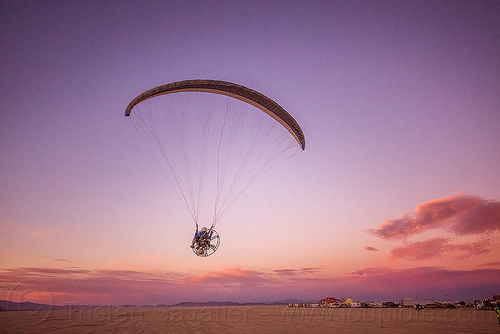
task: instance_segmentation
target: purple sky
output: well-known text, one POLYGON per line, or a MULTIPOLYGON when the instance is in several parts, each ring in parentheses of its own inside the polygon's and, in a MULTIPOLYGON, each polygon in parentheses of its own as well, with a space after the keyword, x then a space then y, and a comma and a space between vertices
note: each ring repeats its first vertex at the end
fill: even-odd
POLYGON ((312 300, 328 297, 396 300, 406 297, 445 299, 489 298, 500 291, 500 242, 500 3, 496 1, 115 1, 43 1, 23 2, 6 0, 0 3, 0 226, 0 299, 106 304, 157 303, 204 300, 269 301, 297 298, 312 300), (147 89, 170 82, 198 78, 227 80, 255 89, 274 99, 292 114, 305 132, 307 147, 256 190, 250 193, 216 226, 223 240, 217 253, 205 260, 195 257, 188 246, 195 226, 123 111, 132 98, 147 89))

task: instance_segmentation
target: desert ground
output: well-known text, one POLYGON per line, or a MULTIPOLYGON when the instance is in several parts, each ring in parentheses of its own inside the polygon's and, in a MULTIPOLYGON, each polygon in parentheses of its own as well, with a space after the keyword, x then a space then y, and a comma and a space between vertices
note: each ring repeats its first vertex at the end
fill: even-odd
POLYGON ((500 325, 494 311, 484 311, 468 309, 426 309, 419 311, 412 309, 390 308, 354 309, 302 308, 290 308, 283 306, 236 306, 212 307, 114 307, 74 308, 59 310, 7 311, 0 312, 0 333, 142 333, 319 333, 479 333, 500 333, 500 325))

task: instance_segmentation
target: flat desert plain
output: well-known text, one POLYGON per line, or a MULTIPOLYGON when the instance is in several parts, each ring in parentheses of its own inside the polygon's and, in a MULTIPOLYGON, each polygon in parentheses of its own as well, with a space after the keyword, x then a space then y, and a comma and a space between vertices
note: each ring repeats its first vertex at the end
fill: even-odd
POLYGON ((484 311, 468 309, 426 309, 419 311, 413 309, 391 308, 365 308, 339 309, 317 308, 291 308, 283 306, 231 306, 219 307, 117 307, 73 308, 58 310, 15 311, 0 311, 0 333, 159 333, 406 333, 500 333, 500 325, 494 311, 484 311))

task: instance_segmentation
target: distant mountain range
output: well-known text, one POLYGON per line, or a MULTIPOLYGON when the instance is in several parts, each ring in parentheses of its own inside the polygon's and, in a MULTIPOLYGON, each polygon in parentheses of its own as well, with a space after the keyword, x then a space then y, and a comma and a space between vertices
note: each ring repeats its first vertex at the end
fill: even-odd
MULTIPOLYGON (((31 310, 72 309, 94 307, 107 307, 111 305, 96 306, 96 305, 89 306, 81 305, 52 305, 27 302, 15 302, 3 300, 0 300, 0 311, 18 311, 31 310)), ((257 302, 247 303, 240 303, 228 301, 222 302, 215 301, 199 302, 183 302, 171 305, 161 304, 154 305, 156 307, 192 307, 215 306, 240 306, 273 305, 286 305, 290 303, 300 303, 304 301, 292 299, 270 303, 261 303, 257 302)), ((120 305, 114 307, 153 307, 153 305, 120 305)))
POLYGON ((3 300, 0 300, 0 311, 13 310, 20 310, 18 311, 27 310, 40 310, 61 309, 68 308, 71 306, 64 307, 62 306, 43 304, 27 302, 21 302, 21 303, 3 300))

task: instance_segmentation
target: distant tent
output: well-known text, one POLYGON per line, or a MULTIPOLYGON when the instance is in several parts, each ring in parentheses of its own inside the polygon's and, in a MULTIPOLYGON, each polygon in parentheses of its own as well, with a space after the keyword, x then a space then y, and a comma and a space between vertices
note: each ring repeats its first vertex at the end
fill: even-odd
POLYGON ((353 300, 349 298, 350 299, 345 300, 344 303, 345 304, 355 303, 354 302, 353 300))

